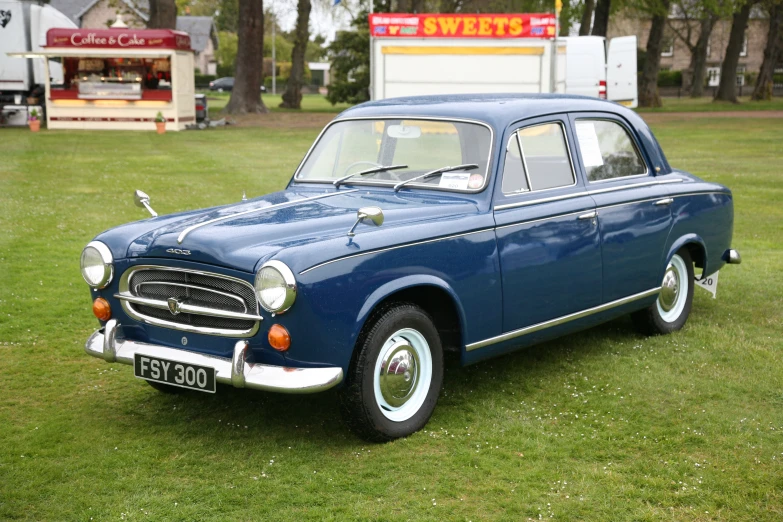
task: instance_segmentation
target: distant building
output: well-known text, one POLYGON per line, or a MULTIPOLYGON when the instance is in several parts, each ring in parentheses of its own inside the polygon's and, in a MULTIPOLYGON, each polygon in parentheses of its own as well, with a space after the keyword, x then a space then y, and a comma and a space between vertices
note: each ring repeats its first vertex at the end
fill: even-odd
MULTIPOLYGON (((751 13, 736 74, 738 85, 744 85, 746 73, 757 73, 760 68, 766 43, 769 20, 763 10, 754 8, 751 13)), ((688 47, 677 34, 686 35, 689 22, 681 15, 674 13, 669 16, 669 24, 665 31, 660 63, 661 70, 683 71, 684 84, 691 75, 690 69, 691 53, 688 47)), ((729 38, 732 21, 730 18, 717 21, 710 36, 707 59, 707 78, 708 86, 715 87, 719 84, 721 68, 729 38)), ((651 22, 650 18, 635 17, 631 14, 617 14, 610 19, 607 38, 632 34, 638 35, 638 45, 641 50, 646 48, 651 22)), ((691 40, 694 46, 699 35, 699 21, 691 20, 691 40)))
MULTIPOLYGON (((149 20, 149 0, 51 0, 50 5, 65 14, 78 26, 82 28, 104 29, 110 26, 117 19, 117 15, 122 15, 123 22, 132 28, 145 28, 149 20)), ((218 47, 218 34, 212 17, 204 16, 177 16, 176 29, 186 32, 191 36, 191 44, 195 53, 194 66, 197 72, 204 74, 216 74, 217 61, 214 53, 218 47)))
POLYGON ((188 33, 191 38, 191 46, 195 52, 195 68, 202 74, 215 75, 217 71, 217 60, 215 54, 219 44, 218 33, 212 17, 206 16, 177 16, 176 29, 188 33))

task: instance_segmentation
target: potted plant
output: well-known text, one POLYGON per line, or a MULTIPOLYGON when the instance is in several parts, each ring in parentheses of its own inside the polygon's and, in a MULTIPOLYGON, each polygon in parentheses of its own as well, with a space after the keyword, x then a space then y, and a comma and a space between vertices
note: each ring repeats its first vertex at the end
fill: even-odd
POLYGON ((162 134, 166 132, 165 125, 166 127, 166 120, 162 113, 162 112, 159 111, 156 116, 155 118, 155 122, 158 134, 162 134))
POLYGON ((37 109, 32 109, 29 114, 28 119, 28 123, 29 127, 32 132, 39 132, 40 128, 40 123, 39 114, 37 109))

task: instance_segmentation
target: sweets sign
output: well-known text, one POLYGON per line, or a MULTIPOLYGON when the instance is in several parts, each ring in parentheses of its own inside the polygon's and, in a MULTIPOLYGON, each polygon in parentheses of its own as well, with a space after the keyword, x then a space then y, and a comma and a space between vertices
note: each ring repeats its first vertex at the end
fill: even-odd
POLYGON ((370 32, 373 37, 436 37, 463 38, 467 37, 484 38, 555 38, 556 20, 555 15, 546 13, 540 14, 384 14, 378 13, 369 15, 370 32))

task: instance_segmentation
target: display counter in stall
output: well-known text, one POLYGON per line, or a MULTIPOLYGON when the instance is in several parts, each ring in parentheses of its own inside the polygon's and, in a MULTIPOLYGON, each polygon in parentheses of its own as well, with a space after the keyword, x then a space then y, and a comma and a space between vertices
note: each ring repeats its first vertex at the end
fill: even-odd
POLYGON ((195 121, 193 52, 190 47, 190 38, 186 33, 170 30, 142 30, 113 28, 104 30, 86 29, 52 29, 47 32, 47 48, 35 55, 62 60, 63 85, 46 84, 46 120, 49 129, 92 129, 155 130, 155 116, 160 112, 166 120, 168 130, 181 130, 195 121))

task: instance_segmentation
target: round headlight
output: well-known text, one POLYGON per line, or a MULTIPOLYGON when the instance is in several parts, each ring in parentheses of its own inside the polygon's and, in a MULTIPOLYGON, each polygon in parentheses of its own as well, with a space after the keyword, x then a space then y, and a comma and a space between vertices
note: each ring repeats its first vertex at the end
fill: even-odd
POLYGON ((84 249, 81 255, 81 272, 84 279, 92 288, 104 288, 111 282, 113 275, 113 258, 111 252, 107 246, 101 242, 93 241, 88 244, 84 249))
POLYGON ((275 259, 264 264, 258 272, 255 281, 255 287, 258 298, 261 305, 266 311, 276 313, 282 313, 288 310, 293 304, 295 300, 297 291, 295 278, 293 272, 283 263, 275 259))

